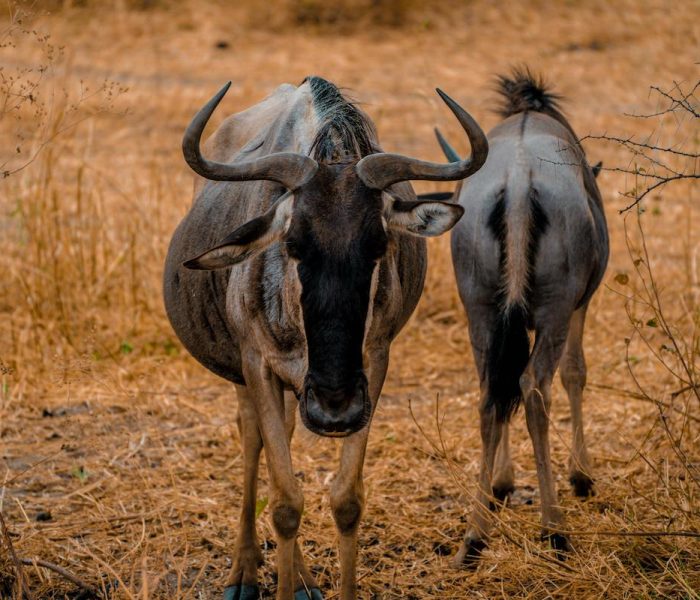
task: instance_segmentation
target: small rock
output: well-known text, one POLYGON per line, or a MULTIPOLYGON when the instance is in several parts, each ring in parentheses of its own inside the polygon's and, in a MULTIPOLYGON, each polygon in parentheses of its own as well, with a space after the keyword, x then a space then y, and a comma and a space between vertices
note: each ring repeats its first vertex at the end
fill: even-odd
POLYGON ((447 556, 451 554, 451 550, 447 544, 435 541, 433 544, 433 552, 440 556, 447 556))

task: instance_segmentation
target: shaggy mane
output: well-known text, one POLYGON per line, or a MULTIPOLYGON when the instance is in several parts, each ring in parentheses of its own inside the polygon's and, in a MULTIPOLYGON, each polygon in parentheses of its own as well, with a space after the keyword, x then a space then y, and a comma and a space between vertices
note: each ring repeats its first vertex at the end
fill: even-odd
POLYGON ((358 109, 354 102, 346 98, 334 84, 320 77, 310 75, 302 83, 308 82, 311 89, 314 106, 322 122, 312 144, 311 157, 321 162, 337 162, 354 158, 361 158, 374 152, 375 128, 366 115, 358 109))

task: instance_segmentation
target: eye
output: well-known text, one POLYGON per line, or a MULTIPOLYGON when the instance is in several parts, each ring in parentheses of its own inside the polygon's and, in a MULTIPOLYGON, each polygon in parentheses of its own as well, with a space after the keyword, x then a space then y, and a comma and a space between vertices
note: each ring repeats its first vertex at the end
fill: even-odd
POLYGON ((293 240, 287 240, 284 245, 286 249, 288 256, 296 260, 301 260, 301 253, 299 245, 293 240))

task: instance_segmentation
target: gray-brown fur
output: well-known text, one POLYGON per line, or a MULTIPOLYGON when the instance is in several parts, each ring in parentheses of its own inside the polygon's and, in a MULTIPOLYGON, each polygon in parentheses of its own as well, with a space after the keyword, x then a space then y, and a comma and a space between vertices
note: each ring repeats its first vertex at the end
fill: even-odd
MULTIPOLYGON (((175 330, 188 351, 208 369, 235 383, 244 383, 240 360, 239 340, 250 327, 247 315, 241 315, 242 323, 232 323, 226 307, 227 296, 242 294, 241 299, 249 308, 251 315, 270 334, 267 342, 289 352, 301 351, 303 333, 299 331, 299 322, 282 308, 281 299, 285 282, 278 274, 288 270, 288 258, 278 243, 249 262, 235 267, 235 282, 229 270, 195 271, 183 268, 181 264, 220 242, 234 229, 269 208, 286 191, 275 183, 256 182, 206 182, 197 196, 191 210, 174 234, 166 262, 164 280, 166 309, 175 330)), ((242 151, 223 147, 229 142, 224 139, 237 115, 228 119, 207 144, 205 151, 218 160, 251 159, 290 149, 311 152, 316 148, 322 157, 328 153, 328 141, 317 135, 312 123, 300 134, 293 131, 300 128, 299 120, 308 114, 314 101, 311 88, 304 94, 304 87, 312 87, 307 79, 307 85, 297 89, 295 94, 285 86, 276 92, 289 97, 290 105, 282 105, 281 114, 255 136, 267 140, 254 150, 246 151, 244 139, 242 151)), ((413 311, 421 293, 426 269, 425 241, 414 236, 393 233, 391 242, 395 249, 385 260, 396 260, 403 289, 398 295, 403 301, 383 318, 383 330, 392 334, 384 343, 389 344, 413 311)), ((326 242, 331 250, 340 242, 347 224, 337 221, 328 227, 326 242)), ((307 199, 311 203, 333 202, 346 197, 320 187, 318 197, 307 199)), ((371 123, 357 119, 353 122, 379 149, 371 123)), ((408 184, 399 184, 397 192, 407 199, 414 199, 415 195, 408 184)), ((323 123, 315 126, 334 138, 336 131, 323 123)), ((356 149, 353 145, 342 148, 342 154, 351 159, 356 149)), ((335 207, 340 218, 354 216, 340 207, 335 207)), ((379 290, 385 287, 387 269, 383 267, 379 290)), ((288 385, 299 390, 302 382, 289 380, 288 385)), ((324 105, 324 111, 332 121, 333 115, 324 105)))
POLYGON ((516 70, 513 75, 499 78, 503 120, 488 135, 490 154, 485 166, 460 188, 458 201, 465 209, 465 216, 452 232, 452 256, 460 294, 468 315, 470 337, 481 384, 481 427, 483 451, 479 491, 470 527, 457 559, 459 563, 478 554, 491 527, 488 508, 493 496, 502 497, 513 489, 513 470, 507 445, 508 417, 521 401, 525 403, 526 416, 536 455, 543 509, 542 530, 559 550, 569 545, 555 530, 563 524, 553 485, 547 433, 552 377, 563 356, 561 371, 572 405, 574 444, 569 477, 579 493, 589 494, 592 482, 580 415, 580 400, 586 375, 581 340, 586 309, 605 272, 608 255, 608 235, 601 196, 592 171, 567 119, 559 109, 559 98, 527 70, 516 70), (529 342, 528 331, 534 332, 534 345, 529 342))
POLYGON ((278 600, 289 600, 296 591, 317 586, 302 561, 296 537, 303 510, 303 497, 293 472, 289 444, 297 399, 304 424, 318 434, 344 437, 339 470, 331 490, 331 505, 340 536, 341 600, 356 599, 357 528, 364 503, 362 472, 369 423, 386 374, 390 344, 412 314, 422 291, 426 268, 425 235, 437 235, 452 227, 464 211, 456 205, 417 200, 407 179, 458 180, 479 169, 488 154, 485 137, 471 117, 452 100, 442 95, 473 141, 474 157, 455 165, 441 165, 381 152, 371 120, 328 82, 312 76, 298 87, 283 86, 261 103, 225 120, 199 152, 200 131, 227 89, 223 89, 199 112, 186 132, 183 148, 189 165, 212 180, 196 179, 194 204, 174 234, 167 257, 164 278, 165 305, 174 329, 190 353, 208 369, 237 384, 245 477, 240 532, 226 594, 235 600, 256 593, 257 547, 254 524, 255 486, 261 443, 265 449, 271 484, 270 511, 277 536, 278 600), (266 181, 246 181, 248 170, 266 181))

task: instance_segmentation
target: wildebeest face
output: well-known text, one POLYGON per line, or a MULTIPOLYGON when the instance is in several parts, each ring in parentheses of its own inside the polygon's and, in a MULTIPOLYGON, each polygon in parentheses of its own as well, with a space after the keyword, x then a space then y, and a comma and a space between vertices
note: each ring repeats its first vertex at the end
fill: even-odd
POLYGON ((240 262, 265 249, 274 241, 280 241, 289 259, 289 276, 298 278, 308 370, 301 390, 297 390, 303 423, 312 431, 322 435, 340 437, 359 431, 368 423, 372 409, 363 362, 363 346, 372 315, 371 305, 378 278, 377 265, 386 252, 392 230, 424 236, 438 235, 450 229, 463 214, 461 206, 436 202, 405 201, 390 193, 367 187, 358 176, 353 163, 320 164, 313 178, 294 192, 282 198, 265 214, 241 226, 216 247, 185 264, 188 268, 209 269, 225 267, 240 262))
POLYGON ((284 247, 295 267, 301 289, 300 299, 307 349, 308 367, 300 397, 300 412, 305 425, 314 432, 325 435, 338 436, 350 434, 365 426, 372 412, 363 365, 363 345, 368 323, 373 284, 377 264, 387 251, 388 235, 384 226, 382 192, 368 188, 355 176, 352 165, 320 165, 318 173, 310 183, 297 191, 291 222, 284 238, 284 247))

